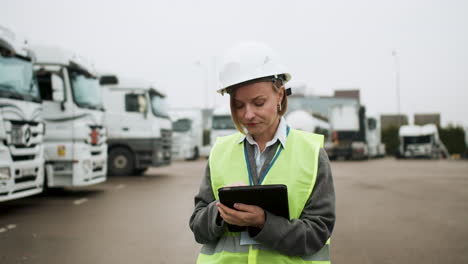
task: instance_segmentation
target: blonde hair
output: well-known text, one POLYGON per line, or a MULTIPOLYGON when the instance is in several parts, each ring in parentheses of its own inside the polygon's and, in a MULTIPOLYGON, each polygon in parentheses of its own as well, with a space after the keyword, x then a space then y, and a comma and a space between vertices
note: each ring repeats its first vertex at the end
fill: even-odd
MULTIPOLYGON (((278 116, 280 117, 284 115, 286 113, 288 104, 287 96, 285 88, 281 79, 274 79, 274 82, 270 81, 271 79, 270 80, 266 82, 270 82, 272 84, 272 88, 275 93, 279 93, 282 89, 283 91, 283 97, 281 102, 277 107, 278 116)), ((243 83, 243 85, 236 85, 236 86, 229 89, 228 88, 228 92, 230 96, 230 103, 231 117, 235 126, 240 133, 245 134, 245 127, 243 127, 236 114, 235 111, 234 97, 238 87, 239 88, 247 83, 243 83)), ((267 81, 263 79, 264 80, 255 81, 258 82, 267 81)))

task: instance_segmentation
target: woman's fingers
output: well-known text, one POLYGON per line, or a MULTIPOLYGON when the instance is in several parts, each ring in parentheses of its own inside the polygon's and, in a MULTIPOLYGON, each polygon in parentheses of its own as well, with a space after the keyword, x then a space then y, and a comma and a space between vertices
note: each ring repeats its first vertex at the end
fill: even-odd
POLYGON ((257 206, 236 203, 235 206, 236 209, 232 209, 220 203, 217 203, 218 209, 222 218, 228 223, 241 226, 263 226, 264 220, 265 218, 263 209, 257 206))

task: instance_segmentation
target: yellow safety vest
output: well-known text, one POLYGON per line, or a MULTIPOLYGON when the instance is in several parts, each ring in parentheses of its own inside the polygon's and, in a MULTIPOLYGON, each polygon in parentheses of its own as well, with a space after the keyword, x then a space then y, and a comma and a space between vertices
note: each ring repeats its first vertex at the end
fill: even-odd
MULTIPOLYGON (((304 207, 313 190, 317 174, 319 152, 323 144, 323 136, 292 129, 288 133, 286 149, 280 145, 264 178, 259 180, 261 184, 286 184, 288 189, 289 211, 291 219, 299 218, 304 207)), ((261 264, 313 263, 320 264, 330 263, 329 240, 321 250, 310 256, 287 256, 260 244, 252 245, 240 245, 240 234, 226 231, 216 243, 203 245, 197 260, 199 264, 223 263, 234 264, 238 263, 261 264)), ((239 142, 243 134, 237 133, 233 135, 218 138, 210 154, 209 162, 212 187, 216 200, 218 200, 218 189, 227 185, 237 182, 251 182, 249 174, 249 165, 244 144, 239 142)))

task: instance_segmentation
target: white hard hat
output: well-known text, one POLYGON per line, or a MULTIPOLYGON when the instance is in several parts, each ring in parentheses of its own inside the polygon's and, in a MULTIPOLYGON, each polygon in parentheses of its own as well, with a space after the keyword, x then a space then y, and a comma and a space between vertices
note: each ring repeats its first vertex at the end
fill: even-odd
POLYGON ((265 77, 274 76, 279 78, 282 74, 283 82, 285 83, 291 79, 291 75, 286 70, 275 51, 263 43, 257 42, 242 42, 230 49, 222 60, 219 75, 220 87, 217 88, 217 92, 223 94, 228 87, 248 81, 265 77))

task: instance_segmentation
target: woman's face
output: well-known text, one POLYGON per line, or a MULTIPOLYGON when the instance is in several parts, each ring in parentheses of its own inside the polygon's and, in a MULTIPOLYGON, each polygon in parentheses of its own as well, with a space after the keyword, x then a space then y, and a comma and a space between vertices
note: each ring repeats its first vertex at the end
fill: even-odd
POLYGON ((233 103, 233 111, 242 125, 248 130, 249 134, 253 135, 256 140, 257 137, 268 136, 273 137, 277 127, 279 115, 277 109, 277 105, 281 102, 283 94, 283 89, 278 92, 275 91, 271 82, 257 82, 237 88, 234 94, 233 103))

